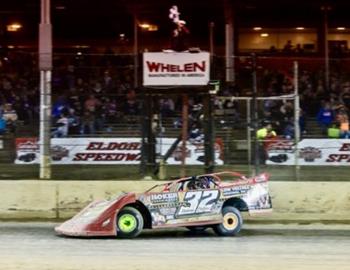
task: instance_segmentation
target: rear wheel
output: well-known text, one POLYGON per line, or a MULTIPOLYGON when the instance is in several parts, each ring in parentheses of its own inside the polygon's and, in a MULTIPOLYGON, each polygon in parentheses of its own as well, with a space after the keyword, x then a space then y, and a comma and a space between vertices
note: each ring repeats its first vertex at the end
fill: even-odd
POLYGON ((221 236, 233 236, 238 234, 243 224, 243 220, 240 211, 236 208, 231 206, 227 206, 223 208, 222 212, 223 218, 223 222, 220 224, 214 226, 213 228, 216 233, 221 236))
POLYGON ((132 207, 125 207, 118 213, 117 220, 117 236, 121 238, 133 238, 139 235, 141 232, 143 228, 144 221, 143 220, 142 214, 136 209, 132 207))

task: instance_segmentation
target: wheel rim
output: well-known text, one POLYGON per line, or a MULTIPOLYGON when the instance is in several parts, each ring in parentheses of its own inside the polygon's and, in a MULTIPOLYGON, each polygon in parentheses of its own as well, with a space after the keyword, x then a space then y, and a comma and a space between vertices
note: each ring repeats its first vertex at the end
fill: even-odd
POLYGON ((233 230, 237 227, 239 223, 239 219, 238 218, 235 214, 231 213, 228 213, 224 215, 223 220, 223 224, 225 228, 229 230, 233 230))
POLYGON ((133 231, 137 226, 137 221, 135 217, 133 215, 129 214, 123 214, 123 215, 119 217, 118 222, 118 228, 123 232, 128 233, 133 231))

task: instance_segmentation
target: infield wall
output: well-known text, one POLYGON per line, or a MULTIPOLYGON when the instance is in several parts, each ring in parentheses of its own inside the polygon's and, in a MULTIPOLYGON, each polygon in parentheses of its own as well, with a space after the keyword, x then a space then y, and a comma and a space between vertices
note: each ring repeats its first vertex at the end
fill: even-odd
MULTIPOLYGON (((72 216, 90 202, 96 199, 110 198, 119 191, 143 191, 156 184, 162 183, 158 181, 47 181, 29 180, 19 181, 0 181, 1 198, 0 201, 0 220, 27 220, 44 219, 42 220, 66 219, 72 216)), ((259 217, 247 217, 247 219, 252 220, 271 222, 283 221, 284 222, 313 222, 322 221, 341 222, 350 222, 350 183, 346 182, 270 182, 270 190, 272 197, 274 211, 271 215, 259 217)))

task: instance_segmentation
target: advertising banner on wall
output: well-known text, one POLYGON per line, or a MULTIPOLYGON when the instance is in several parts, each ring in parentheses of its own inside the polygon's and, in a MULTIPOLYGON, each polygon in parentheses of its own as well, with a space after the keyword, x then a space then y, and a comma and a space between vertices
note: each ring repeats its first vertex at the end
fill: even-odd
MULTIPOLYGON (((141 159, 141 138, 55 138, 51 140, 51 158, 53 164, 104 164, 139 164, 141 159)), ((37 138, 16 138, 16 164, 39 164, 39 144, 37 138)), ((186 164, 191 165, 204 165, 204 144, 187 141, 186 164)), ((157 150, 164 155, 176 139, 174 138, 163 138, 157 140, 157 150)), ((223 147, 222 142, 219 138, 215 144, 215 162, 219 165, 223 165, 223 147)), ((181 150, 180 146, 167 161, 168 164, 181 164, 181 150)))
POLYGON ((179 85, 187 85, 200 86, 207 85, 209 81, 210 61, 209 52, 203 52, 197 53, 181 52, 179 53, 175 52, 163 53, 165 52, 143 53, 143 86, 156 86, 179 85))
MULTIPOLYGON (((324 165, 331 166, 335 165, 350 166, 350 139, 305 139, 299 142, 298 147, 299 152, 298 157, 298 165, 324 165)), ((273 165, 295 165, 295 148, 292 141, 277 141, 270 144, 267 148, 268 159, 266 160, 266 164, 273 165)))

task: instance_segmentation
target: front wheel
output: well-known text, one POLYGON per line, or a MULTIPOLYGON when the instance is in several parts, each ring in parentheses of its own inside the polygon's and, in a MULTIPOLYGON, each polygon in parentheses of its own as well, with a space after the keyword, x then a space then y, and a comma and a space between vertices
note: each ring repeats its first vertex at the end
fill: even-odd
POLYGON ((142 231, 144 222, 141 213, 136 209, 132 207, 125 207, 118 213, 117 220, 117 236, 121 238, 133 238, 139 235, 142 231))
POLYGON ((222 211, 223 218, 223 222, 222 223, 215 226, 213 228, 216 233, 221 236, 233 236, 238 234, 243 224, 243 220, 240 211, 236 208, 232 206, 225 206, 222 211))

